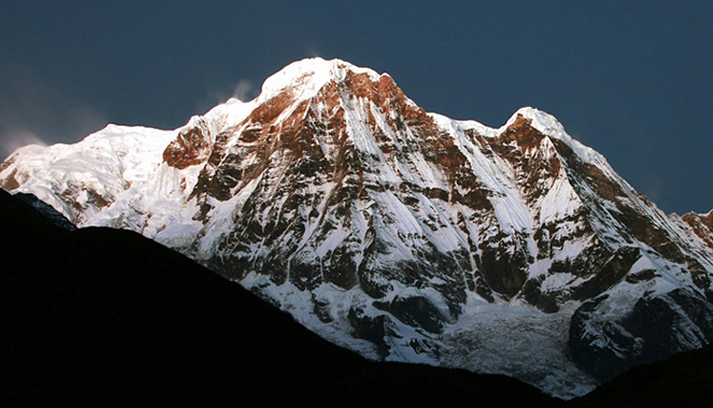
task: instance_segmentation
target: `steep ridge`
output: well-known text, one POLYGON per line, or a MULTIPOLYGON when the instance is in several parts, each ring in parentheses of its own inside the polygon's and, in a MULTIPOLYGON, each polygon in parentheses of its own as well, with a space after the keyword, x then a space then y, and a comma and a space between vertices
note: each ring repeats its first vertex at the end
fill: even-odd
POLYGON ((617 175, 602 156, 572 139, 555 118, 536 109, 522 108, 499 130, 422 111, 388 76, 338 60, 309 59, 293 63, 266 81, 259 97, 249 102, 230 100, 173 132, 111 125, 74 146, 23 147, 0 165, 0 187, 33 193, 81 226, 97 225, 131 229, 181 252, 267 299, 325 338, 371 358, 436 364, 514 376, 562 398, 580 395, 631 366, 654 361, 678 351, 699 348, 713 340, 713 307, 709 302, 713 254, 705 219, 669 217, 617 175))
POLYGON ((674 219, 680 223, 683 222, 689 225, 683 225, 683 228, 688 227, 692 229, 692 233, 694 234, 704 241, 709 248, 713 248, 713 210, 706 215, 698 214, 691 212, 686 214, 681 217, 674 215, 674 219))

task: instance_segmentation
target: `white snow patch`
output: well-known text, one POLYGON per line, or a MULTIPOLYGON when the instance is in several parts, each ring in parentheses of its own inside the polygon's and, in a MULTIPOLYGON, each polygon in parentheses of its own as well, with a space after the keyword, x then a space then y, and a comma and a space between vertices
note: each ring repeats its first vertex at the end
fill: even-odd
POLYGON ((583 395, 594 389, 598 384, 596 380, 582 371, 567 358, 567 345, 569 320, 580 303, 572 302, 565 304, 558 313, 545 313, 533 307, 491 304, 469 298, 462 316, 456 323, 448 326, 441 339, 443 343, 447 346, 443 360, 446 365, 468 369, 480 373, 502 374, 515 377, 539 388, 548 394, 567 399, 583 395))

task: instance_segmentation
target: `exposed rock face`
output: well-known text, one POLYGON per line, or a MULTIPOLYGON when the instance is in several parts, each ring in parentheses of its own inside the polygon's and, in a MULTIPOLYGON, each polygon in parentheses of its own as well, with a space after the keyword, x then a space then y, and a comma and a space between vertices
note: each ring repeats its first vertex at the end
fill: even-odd
POLYGON ((709 214, 703 215, 692 213, 685 214, 682 218, 693 230, 694 233, 706 243, 708 247, 713 249, 713 210, 709 214))
POLYGON ((601 305, 607 298, 607 294, 585 302, 572 317, 569 342, 573 357, 577 363, 586 367, 597 378, 603 382, 610 381, 623 372, 626 367, 658 361, 678 352, 700 348, 713 342, 713 305, 704 297, 697 293, 684 289, 675 289, 660 296, 644 296, 637 301, 632 311, 620 318, 603 317, 601 305))
POLYGON ((121 133, 132 134, 136 129, 111 127, 76 145, 71 157, 76 158, 111 135, 113 143, 104 150, 124 152, 91 167, 89 180, 82 171, 44 172, 30 164, 30 156, 42 154, 47 168, 58 167, 69 154, 57 148, 20 150, 0 167, 0 185, 12 190, 31 191, 82 225, 103 225, 132 229, 190 256, 286 310, 304 324, 334 342, 375 358, 433 363, 518 376, 556 395, 569 396, 585 393, 606 370, 620 371, 632 365, 709 342, 711 325, 705 293, 710 293, 713 252, 709 218, 669 218, 616 174, 602 156, 570 138, 555 118, 531 108, 520 109, 500 130, 425 112, 403 94, 391 77, 339 61, 313 59, 292 64, 266 81, 261 96, 250 102, 229 101, 174 132, 155 133, 139 152, 120 146, 121 133), (492 318, 520 324, 534 315, 556 323, 557 330, 525 348, 514 350, 509 360, 492 360, 480 353, 502 340, 497 324, 487 331, 473 329, 492 318), (639 325, 652 314, 672 321, 671 333, 700 332, 698 343, 672 333, 663 349, 653 345, 661 339, 639 325), (538 349, 562 359, 562 367, 540 372, 526 363, 538 349), (571 334, 565 343, 555 332, 560 329, 571 334))
POLYGON ((184 169, 187 167, 200 164, 206 161, 211 151, 211 146, 210 133, 204 119, 199 118, 192 126, 185 128, 179 132, 178 136, 167 146, 163 153, 163 162, 170 166, 180 169, 184 169))

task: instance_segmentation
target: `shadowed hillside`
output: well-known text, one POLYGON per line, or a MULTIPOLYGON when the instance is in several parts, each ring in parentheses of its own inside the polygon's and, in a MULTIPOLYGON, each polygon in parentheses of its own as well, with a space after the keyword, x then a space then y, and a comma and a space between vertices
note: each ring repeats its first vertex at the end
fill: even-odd
POLYGON ((532 387, 503 376, 481 376, 469 372, 414 365, 373 363, 327 342, 300 326, 291 318, 234 284, 230 283, 184 257, 132 232, 90 227, 73 232, 54 227, 33 208, 0 190, 0 400, 3 406, 49 406, 72 405, 115 406, 158 405, 283 406, 307 403, 319 406, 395 405, 486 406, 560 405, 560 401, 547 396, 532 387))

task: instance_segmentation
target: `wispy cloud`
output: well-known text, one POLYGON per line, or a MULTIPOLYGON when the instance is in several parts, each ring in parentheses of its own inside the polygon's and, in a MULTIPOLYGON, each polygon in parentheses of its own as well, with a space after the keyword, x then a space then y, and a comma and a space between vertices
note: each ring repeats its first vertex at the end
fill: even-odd
POLYGON ((24 129, 3 133, 0 137, 0 158, 4 158, 8 156, 16 150, 27 145, 37 145, 46 146, 46 142, 29 130, 24 129))
POLYGON ((216 105, 224 103, 232 97, 244 102, 251 100, 257 96, 259 92, 259 87, 251 80, 247 78, 242 78, 236 83, 234 82, 227 86, 216 87, 196 104, 196 110, 198 114, 202 114, 215 107, 216 105))
POLYGON ((95 109, 87 107, 69 107, 60 105, 55 109, 48 108, 40 105, 34 108, 32 113, 24 114, 15 114, 8 123, 0 127, 0 160, 3 160, 19 148, 31 144, 44 146, 56 143, 73 143, 102 128, 107 124, 106 116, 101 112, 95 109))
POLYGON ((239 80, 233 91, 232 97, 236 98, 241 101, 245 102, 250 100, 257 96, 257 89, 253 82, 248 79, 243 78, 239 80))
POLYGON ((306 50, 307 54, 311 57, 320 57, 323 55, 322 54, 315 45, 311 44, 306 46, 306 50))
POLYGON ((49 77, 18 62, 11 62, 0 67, 0 111, 3 115, 0 119, 0 161, 18 148, 30 144, 46 145, 60 142, 71 143, 80 140, 89 134, 104 127, 107 123, 106 116, 100 109, 90 106, 78 97, 79 92, 68 90, 68 86, 52 81, 49 77))

